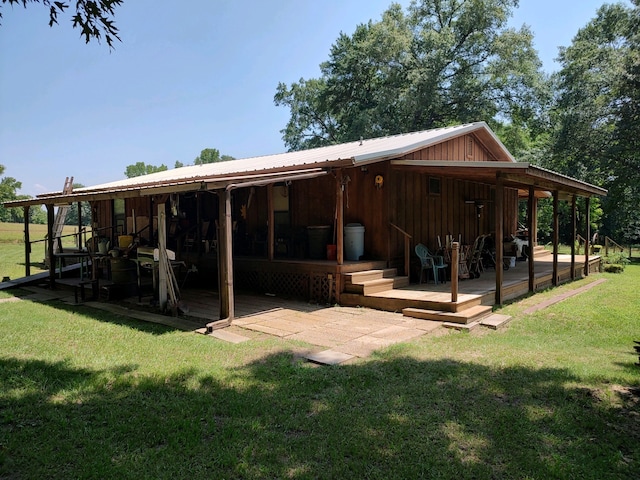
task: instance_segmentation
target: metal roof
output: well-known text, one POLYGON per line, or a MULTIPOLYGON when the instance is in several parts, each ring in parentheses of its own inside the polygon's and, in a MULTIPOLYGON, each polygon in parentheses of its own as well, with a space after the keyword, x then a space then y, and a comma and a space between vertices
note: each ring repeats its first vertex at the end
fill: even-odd
MULTIPOLYGON (((506 149, 483 121, 470 124, 434 129, 417 132, 357 141, 305 150, 235 160, 201 165, 187 166, 146 175, 83 188, 74 189, 74 194, 108 190, 121 190, 149 185, 159 185, 188 182, 204 182, 251 174, 257 175, 277 171, 286 171, 324 167, 372 163, 399 156, 445 141, 450 138, 480 130, 490 133, 495 143, 495 147, 504 151, 510 161, 514 161, 506 149)), ((60 194, 60 191, 38 195, 38 199, 60 194)))
MULTIPOLYGON (((366 165, 390 159, 398 159, 408 154, 460 136, 473 133, 498 161, 482 162, 484 166, 505 166, 518 163, 484 121, 467 124, 363 140, 305 150, 200 165, 188 166, 92 186, 75 189, 70 195, 59 191, 38 195, 35 199, 20 200, 4 203, 8 206, 16 206, 101 199, 116 193, 127 196, 142 194, 170 193, 180 191, 220 188, 250 182, 261 184, 282 181, 301 175, 307 177, 321 174, 332 168, 366 165)), ((447 162, 442 167, 453 173, 456 162, 447 162)), ((586 188, 578 191, 598 194, 589 184, 586 188)), ((470 163, 462 162, 461 168, 471 167, 470 163)), ((467 169, 467 173, 473 170, 477 173, 479 169, 467 169)), ((429 161, 431 168, 436 165, 429 161)), ((398 166, 404 161, 397 161, 398 166)))

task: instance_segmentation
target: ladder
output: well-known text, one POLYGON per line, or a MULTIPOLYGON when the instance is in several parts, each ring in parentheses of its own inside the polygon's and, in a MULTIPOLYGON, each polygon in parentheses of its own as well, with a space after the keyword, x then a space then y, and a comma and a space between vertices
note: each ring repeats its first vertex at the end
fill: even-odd
MULTIPOLYGON (((53 227, 54 253, 60 253, 61 247, 61 239, 68 209, 70 205, 65 203, 64 205, 58 206, 54 222, 53 227)), ((68 194, 72 193, 73 187, 73 177, 66 177, 64 187, 62 193, 64 194, 68 194)))

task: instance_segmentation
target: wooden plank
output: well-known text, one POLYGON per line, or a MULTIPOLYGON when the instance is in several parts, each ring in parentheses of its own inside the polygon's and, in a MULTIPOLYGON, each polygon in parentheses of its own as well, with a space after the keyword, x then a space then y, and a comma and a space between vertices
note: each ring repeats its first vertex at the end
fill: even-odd
MULTIPOLYGON (((165 203, 159 203, 157 207, 158 211, 158 247, 159 251, 166 251, 166 220, 165 203)), ((159 264, 158 273, 158 280, 159 304, 161 309, 165 309, 167 302, 167 283, 166 268, 160 268, 159 264)), ((165 261, 163 256, 160 256, 159 263, 163 263, 165 261)))
POLYGON ((496 273, 496 283, 495 304, 502 305, 504 300, 503 295, 503 244, 502 240, 504 237, 503 227, 504 223, 503 215, 504 216, 503 204, 504 200, 504 188, 502 178, 499 176, 496 180, 495 210, 496 222, 494 239, 495 237, 496 261, 495 269, 496 273))
POLYGON ((535 292, 535 284, 534 277, 535 279, 534 260, 534 251, 532 243, 533 231, 536 225, 535 216, 536 207, 535 190, 533 186, 529 187, 528 206, 528 221, 529 243, 528 277, 529 292, 535 292))
POLYGON ((558 256, 559 234, 559 207, 558 203, 559 199, 559 193, 557 190, 553 192, 553 275, 553 285, 557 286, 559 282, 558 273, 558 256))

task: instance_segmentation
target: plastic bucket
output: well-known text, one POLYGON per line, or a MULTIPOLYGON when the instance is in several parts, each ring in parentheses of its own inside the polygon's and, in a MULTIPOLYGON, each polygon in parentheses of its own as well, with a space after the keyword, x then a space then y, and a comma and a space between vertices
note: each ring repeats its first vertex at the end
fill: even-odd
POLYGON ((133 236, 129 235, 120 235, 122 236, 118 236, 118 245, 120 249, 125 249, 129 247, 133 242, 133 236))
POLYGON ((314 259, 322 259, 326 258, 326 246, 329 242, 331 226, 311 226, 307 227, 308 249, 309 258, 314 259))
POLYGON ((344 246, 345 258, 346 260, 357 261, 364 255, 364 239, 365 227, 358 223, 353 223, 345 225, 344 229, 344 246))

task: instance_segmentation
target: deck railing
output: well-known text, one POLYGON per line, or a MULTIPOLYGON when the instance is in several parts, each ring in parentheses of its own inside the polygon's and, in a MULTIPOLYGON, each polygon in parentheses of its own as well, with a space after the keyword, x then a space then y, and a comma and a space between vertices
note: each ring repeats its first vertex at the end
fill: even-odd
POLYGON ((412 236, 398 226, 391 222, 390 221, 390 225, 400 232, 404 237, 404 272, 405 276, 410 277, 410 241, 412 238, 412 236))

